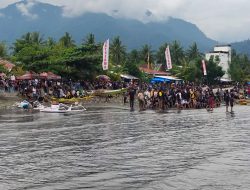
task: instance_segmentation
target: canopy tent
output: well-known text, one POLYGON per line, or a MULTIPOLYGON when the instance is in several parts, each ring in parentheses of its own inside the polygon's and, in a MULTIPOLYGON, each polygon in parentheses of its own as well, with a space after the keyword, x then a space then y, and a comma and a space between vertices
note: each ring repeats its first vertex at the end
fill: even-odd
POLYGON ((150 81, 153 82, 168 82, 175 81, 173 82, 177 81, 181 81, 183 80, 172 76, 156 76, 150 81))
POLYGON ((231 79, 221 78, 220 77, 220 82, 232 82, 232 80, 231 79))
POLYGON ((39 74, 35 73, 36 72, 28 71, 30 72, 26 72, 24 75, 16 77, 17 80, 30 80, 39 78, 39 74))
POLYGON ((40 73, 39 75, 41 79, 56 80, 60 80, 61 78, 62 77, 51 72, 42 72, 44 73, 40 73))
POLYGON ((151 80, 150 82, 152 83, 163 82, 170 82, 170 80, 168 79, 160 78, 156 77, 152 79, 151 80))
POLYGON ((128 74, 122 74, 119 76, 125 80, 138 80, 140 79, 136 77, 128 74))
POLYGON ((161 78, 166 79, 172 81, 181 81, 183 80, 173 76, 155 76, 155 78, 161 78))
POLYGON ((106 75, 98 75, 96 78, 96 79, 106 81, 110 81, 110 77, 106 75))

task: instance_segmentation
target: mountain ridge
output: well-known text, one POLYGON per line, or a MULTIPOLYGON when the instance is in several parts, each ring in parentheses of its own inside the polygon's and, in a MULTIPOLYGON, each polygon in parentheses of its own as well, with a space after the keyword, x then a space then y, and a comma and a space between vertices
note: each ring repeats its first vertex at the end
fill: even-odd
MULTIPOLYGON (((34 3, 25 9, 25 6, 28 6, 29 1, 22 1, 10 5, 6 8, 0 9, 0 35, 0 41, 5 41, 10 44, 27 32, 31 32, 36 31, 45 37, 52 37, 58 40, 65 32, 69 32, 77 43, 81 43, 88 33, 92 33, 95 35, 96 41, 103 41, 109 38, 111 39, 116 36, 119 36, 124 45, 129 49, 136 49, 141 47, 145 44, 151 45, 153 49, 158 49, 158 47, 166 42, 170 43, 175 40, 179 41, 184 48, 188 48, 195 41, 202 52, 206 52, 212 50, 213 46, 219 43, 209 38, 194 24, 177 18, 169 17, 169 19, 165 21, 144 23, 134 19, 116 18, 103 13, 91 13, 89 12, 77 17, 67 17, 63 16, 63 7, 35 1, 30 1, 34 3)), ((238 42, 235 46, 240 50, 240 43, 238 42)))

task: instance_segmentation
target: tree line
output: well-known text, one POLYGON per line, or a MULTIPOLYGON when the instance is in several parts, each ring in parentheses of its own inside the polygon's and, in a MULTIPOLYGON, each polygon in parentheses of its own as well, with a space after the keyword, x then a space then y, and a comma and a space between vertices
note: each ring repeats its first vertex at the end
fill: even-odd
MULTIPOLYGON (((102 71, 102 42, 96 42, 94 34, 89 34, 82 40, 81 44, 76 44, 71 35, 67 31, 58 41, 50 37, 45 39, 39 32, 28 32, 15 41, 9 50, 4 42, 0 42, 0 57, 6 58, 17 64, 12 73, 19 75, 28 69, 38 73, 46 71, 51 71, 65 78, 76 80, 85 79, 91 80, 100 74, 106 74, 115 80, 119 78, 119 73, 125 73, 133 75, 145 80, 148 77, 139 70, 139 66, 148 62, 152 65, 161 64, 165 67, 165 49, 169 44, 173 66, 170 72, 176 76, 188 81, 200 83, 205 81, 212 84, 216 82, 216 80, 224 75, 222 68, 218 66, 218 59, 212 58, 206 61, 207 69, 207 77, 203 77, 201 62, 205 55, 200 52, 196 43, 191 44, 189 48, 185 50, 177 40, 170 43, 163 43, 157 50, 153 50, 151 46, 147 44, 143 45, 140 49, 135 49, 128 51, 126 47, 122 42, 119 36, 114 37, 111 41, 110 46, 110 61, 109 59, 110 69, 107 71, 102 71)), ((232 61, 230 65, 229 73, 232 79, 239 82, 243 82, 250 79, 250 63, 249 58, 245 55, 238 54, 233 50, 232 57, 232 61)), ((0 67, 0 72, 8 72, 2 67, 0 67)))

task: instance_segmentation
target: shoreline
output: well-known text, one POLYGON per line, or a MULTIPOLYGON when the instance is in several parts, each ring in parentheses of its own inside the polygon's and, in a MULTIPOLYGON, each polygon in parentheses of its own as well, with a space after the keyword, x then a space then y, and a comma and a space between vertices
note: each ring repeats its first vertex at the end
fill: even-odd
MULTIPOLYGON (((106 99, 105 97, 94 97, 88 100, 84 100, 78 101, 85 107, 94 108, 98 108, 98 107, 102 108, 115 107, 120 108, 118 109, 130 110, 129 104, 129 100, 126 101, 128 102, 124 104, 123 101, 123 97, 121 94, 120 96, 116 96, 110 99, 106 99)), ((0 93, 0 109, 11 109, 15 103, 20 102, 25 99, 18 96, 17 93, 3 93, 5 94, 0 93)), ((139 110, 139 107, 137 99, 135 102, 135 110, 139 110)), ((166 110, 177 110, 176 106, 172 108, 167 108, 166 110)), ((179 109, 182 110, 188 110, 197 109, 195 108, 187 108, 183 109, 179 109)), ((240 105, 238 102, 236 99, 234 106, 239 105, 240 105)), ((165 111, 163 110, 157 109, 153 109, 153 110, 157 111, 165 111)), ((250 106, 249 102, 247 105, 241 105, 242 106, 250 106)), ((226 106, 222 103, 222 104, 220 107, 226 106)), ((68 104, 74 104, 74 102, 70 103, 68 104)), ((49 102, 44 103, 47 104, 49 104, 49 102)), ((205 108, 199 108, 202 109, 207 109, 205 108)), ((148 110, 152 110, 152 109, 145 109, 148 110)))

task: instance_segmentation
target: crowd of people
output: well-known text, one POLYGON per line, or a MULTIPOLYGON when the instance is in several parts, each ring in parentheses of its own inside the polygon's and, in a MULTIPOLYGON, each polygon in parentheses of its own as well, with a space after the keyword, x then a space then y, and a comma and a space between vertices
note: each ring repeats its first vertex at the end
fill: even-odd
POLYGON ((9 93, 14 92, 19 93, 17 94, 26 99, 34 101, 38 100, 42 100, 47 97, 63 98, 82 97, 87 95, 89 91, 100 89, 111 89, 113 90, 128 87, 128 83, 122 82, 123 81, 117 82, 97 80, 92 82, 88 81, 78 81, 74 82, 70 80, 64 81, 39 79, 29 80, 19 80, 14 81, 6 79, 6 80, 2 79, 0 82, 0 91, 9 92, 9 93))
MULTIPOLYGON (((139 110, 154 109, 161 110, 165 110, 170 108, 185 109, 198 109, 205 108, 211 111, 216 107, 219 107, 223 102, 226 106, 226 111, 229 111, 228 108, 230 105, 232 112, 235 99, 239 99, 240 89, 241 89, 238 85, 231 89, 226 89, 224 90, 220 87, 215 90, 207 86, 196 86, 190 83, 186 84, 182 83, 178 84, 173 84, 161 83, 157 85, 145 85, 140 88, 137 94, 134 86, 130 86, 128 93, 130 105, 131 110, 134 110, 134 106, 135 98, 139 99, 138 100, 139 106, 139 110)), ((244 93, 247 97, 247 92, 245 88, 244 93)), ((126 103, 126 96, 123 101, 126 103)))
POLYGON ((130 81, 126 82, 121 80, 121 81, 116 82, 100 80, 91 81, 78 81, 74 82, 70 80, 66 81, 57 81, 41 79, 27 80, 20 80, 0 79, 0 91, 11 92, 16 92, 27 100, 32 101, 42 101, 51 98, 49 97, 62 98, 83 97, 88 95, 90 91, 101 89, 105 89, 114 90, 124 88, 128 88, 127 92, 123 92, 123 101, 125 105, 129 101, 130 109, 134 110, 135 101, 138 102, 139 108, 140 111, 148 109, 165 110, 170 108, 185 109, 198 109, 205 108, 212 111, 215 107, 219 107, 223 102, 226 106, 227 112, 230 105, 231 112, 236 98, 239 98, 240 90, 244 90, 242 95, 247 96, 249 95, 249 87, 248 89, 241 86, 237 85, 232 89, 223 90, 222 87, 217 87, 217 89, 202 85, 197 86, 192 83, 142 83, 138 81, 130 81))

